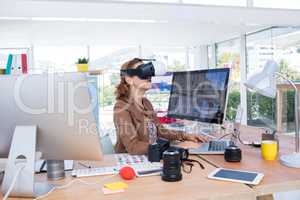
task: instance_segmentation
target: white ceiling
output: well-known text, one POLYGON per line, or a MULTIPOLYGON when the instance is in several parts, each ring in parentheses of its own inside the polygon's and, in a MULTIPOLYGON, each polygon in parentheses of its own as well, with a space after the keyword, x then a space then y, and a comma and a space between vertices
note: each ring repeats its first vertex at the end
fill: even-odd
POLYGON ((0 5, 0 41, 4 42, 8 45, 15 43, 55 43, 60 44, 73 43, 71 44, 95 43, 119 45, 119 44, 126 45, 143 44, 148 45, 186 45, 207 44, 237 36, 242 33, 253 31, 265 27, 275 25, 291 25, 296 26, 300 25, 300 11, 294 10, 231 7, 190 5, 151 3, 135 3, 93 0, 84 1, 74 0, 59 0, 61 1, 39 0, 30 1, 22 0, 1 0, 0 5), (3 20, 10 18, 19 18, 19 20, 3 20), (86 21, 92 19, 99 22, 86 21), (117 22, 121 19, 126 22, 117 22), (69 21, 61 21, 63 18, 69 21), (143 19, 145 23, 138 21, 143 19), (127 22, 132 19, 134 22, 127 22), (40 20, 31 20, 32 18, 40 20), (106 18, 107 22, 103 22, 106 18))
POLYGON ((205 26, 199 25, 182 23, 170 24, 155 24, 133 23, 109 23, 87 22, 43 22, 21 21, 11 21, 7 22, 1 22, 0 29, 0 39, 6 38, 6 41, 14 42, 17 39, 19 43, 26 43, 27 40, 35 43, 39 43, 43 44, 47 43, 66 44, 77 44, 96 43, 108 45, 134 45, 138 44, 149 45, 187 45, 206 44, 226 38, 231 38, 241 31, 241 27, 237 26, 223 27, 221 31, 220 28, 213 25, 206 24, 205 26))

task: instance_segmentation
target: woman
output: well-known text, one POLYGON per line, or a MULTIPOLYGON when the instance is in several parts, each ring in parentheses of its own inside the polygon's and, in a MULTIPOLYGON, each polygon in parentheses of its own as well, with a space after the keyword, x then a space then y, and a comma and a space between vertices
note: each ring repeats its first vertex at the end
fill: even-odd
MULTIPOLYGON (((160 124, 158 119, 149 100, 144 97, 145 92, 151 88, 151 80, 145 80, 135 76, 122 76, 119 84, 116 89, 116 99, 117 101, 114 107, 114 122, 117 132, 117 143, 115 148, 117 153, 143 154, 147 154, 149 142, 154 135, 170 140, 201 142, 207 141, 205 137, 187 134, 183 132, 167 130, 160 124), (153 135, 153 129, 155 133, 153 135)), ((135 58, 123 64, 121 69, 133 69, 143 64, 142 59, 135 58)))

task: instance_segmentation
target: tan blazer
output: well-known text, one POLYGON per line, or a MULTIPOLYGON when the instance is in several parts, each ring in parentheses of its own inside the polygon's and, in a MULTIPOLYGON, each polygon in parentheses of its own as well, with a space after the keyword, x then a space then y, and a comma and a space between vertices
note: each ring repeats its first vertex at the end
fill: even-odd
POLYGON ((128 100, 117 100, 117 101, 114 107, 114 124, 116 128, 117 132, 117 142, 114 150, 118 153, 143 154, 147 154, 149 141, 149 137, 147 125, 149 121, 153 122, 157 128, 157 136, 170 140, 178 140, 183 141, 185 136, 184 132, 178 131, 173 131, 165 129, 160 123, 153 109, 152 105, 148 99, 144 98, 142 101, 144 108, 142 108, 132 101, 128 100))

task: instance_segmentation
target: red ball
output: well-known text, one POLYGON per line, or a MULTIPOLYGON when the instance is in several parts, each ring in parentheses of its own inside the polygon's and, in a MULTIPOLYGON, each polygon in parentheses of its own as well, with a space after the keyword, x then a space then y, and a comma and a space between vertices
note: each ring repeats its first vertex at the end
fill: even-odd
POLYGON ((133 168, 129 166, 124 166, 126 167, 122 167, 119 171, 120 176, 124 179, 126 180, 130 180, 134 178, 136 176, 135 172, 133 168))

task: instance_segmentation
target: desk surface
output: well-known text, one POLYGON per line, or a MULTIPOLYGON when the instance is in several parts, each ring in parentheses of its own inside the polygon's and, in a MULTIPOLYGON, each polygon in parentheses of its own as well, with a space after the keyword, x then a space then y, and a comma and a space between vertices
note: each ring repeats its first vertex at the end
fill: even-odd
MULTIPOLYGON (((266 161, 261 158, 261 153, 260 148, 257 148, 243 145, 239 145, 242 150, 242 155, 243 157, 241 163, 233 163, 225 162, 223 156, 215 155, 206 155, 202 157, 217 167, 233 168, 234 169, 249 170, 256 171, 264 173, 265 176, 262 182, 257 186, 253 187, 257 193, 257 194, 262 195, 285 191, 292 190, 300 189, 300 169, 291 168, 281 165, 278 160, 274 161, 266 161)), ((279 155, 286 154, 294 152, 294 137, 286 136, 279 134, 279 147, 280 145, 279 155)), ((260 141, 261 137, 262 130, 256 128, 242 127, 241 130, 241 136, 243 140, 256 141, 260 141)))
MULTIPOLYGON (((200 169, 200 167, 194 167, 192 173, 188 174, 183 173, 183 181, 172 183, 161 181, 161 176, 155 176, 139 178, 129 181, 125 181, 130 187, 123 193, 104 196, 101 189, 104 182, 105 183, 121 180, 119 176, 101 176, 85 178, 81 180, 92 183, 98 183, 100 184, 89 186, 79 182, 74 183, 71 187, 61 190, 56 190, 45 199, 53 199, 57 200, 62 199, 108 199, 137 200, 143 199, 156 200, 176 199, 193 200, 197 199, 198 200, 232 200, 236 199, 247 200, 254 200, 255 196, 253 190, 249 187, 243 184, 217 181, 207 179, 207 174, 216 168, 211 165, 202 161, 205 167, 205 170, 200 169)), ((93 166, 109 166, 114 165, 114 161, 113 156, 105 156, 104 160, 100 162, 88 162, 93 166)), ((60 185, 63 185, 69 182, 73 179, 68 175, 66 179, 52 183, 60 185)), ((37 179, 45 179, 45 175, 41 176, 37 179)))
MULTIPOLYGON (((194 168, 192 174, 187 174, 183 173, 183 181, 175 183, 162 182, 159 176, 140 178, 128 182, 129 186, 125 193, 104 196, 101 190, 103 183, 120 180, 119 176, 111 177, 103 181, 104 176, 84 178, 83 180, 90 182, 95 182, 99 183, 98 185, 88 186, 81 183, 76 183, 67 189, 55 191, 45 199, 118 199, 131 200, 144 198, 142 199, 181 199, 190 200, 194 199, 203 200, 208 200, 219 199, 226 200, 255 199, 255 196, 266 195, 278 192, 300 189, 300 169, 289 168, 282 165, 277 161, 264 161, 260 155, 260 148, 255 148, 241 145, 243 156, 242 162, 238 163, 229 163, 224 161, 223 155, 203 155, 201 158, 208 162, 201 161, 205 167, 205 171, 198 168, 194 168), (258 171, 266 174, 260 185, 253 187, 238 183, 234 183, 211 180, 207 179, 207 174, 217 167, 222 167, 258 171)), ((291 137, 279 135, 280 149, 280 154, 293 152, 294 148, 294 139, 291 137)), ((260 140, 261 129, 242 127, 241 130, 242 134, 241 136, 243 140, 260 140)), ((113 166, 115 161, 112 156, 105 156, 104 161, 92 163, 95 166, 113 166)), ((67 183, 73 179, 68 175, 66 179, 54 183, 60 185, 67 183)), ((45 175, 37 177, 39 179, 46 179, 45 175)))

